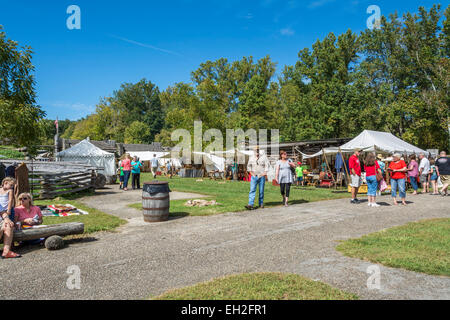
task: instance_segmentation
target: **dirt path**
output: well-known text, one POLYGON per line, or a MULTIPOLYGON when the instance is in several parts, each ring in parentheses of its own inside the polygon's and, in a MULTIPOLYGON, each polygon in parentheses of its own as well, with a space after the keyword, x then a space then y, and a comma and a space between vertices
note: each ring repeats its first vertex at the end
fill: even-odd
MULTIPOLYGON (((346 257, 335 250, 339 240, 357 237, 386 228, 428 218, 450 217, 450 198, 421 195, 407 200, 414 202, 407 207, 384 206, 380 208, 370 208, 365 204, 351 205, 348 200, 337 200, 297 205, 286 208, 273 208, 240 213, 231 213, 205 217, 187 217, 156 224, 129 224, 118 233, 99 233, 94 235, 92 241, 72 244, 64 250, 56 251, 36 250, 28 253, 21 259, 3 260, 0 264, 0 298, 5 299, 138 299, 161 293, 172 288, 190 285, 225 275, 248 272, 273 271, 296 273, 331 284, 336 287, 356 294, 365 299, 450 299, 450 278, 429 275, 381 266, 381 290, 371 290, 367 289, 367 269, 372 263, 346 257), (69 290, 66 286, 68 266, 79 266, 81 273, 81 290, 69 290)), ((108 206, 116 206, 126 210, 117 201, 107 204, 103 202, 111 198, 106 194, 99 198, 82 201, 103 210, 108 206)), ((137 201, 130 191, 127 195, 132 203, 137 201)), ((120 209, 112 214, 121 215, 120 209)), ((138 215, 127 211, 126 215, 138 215)), ((380 201, 389 202, 388 197, 380 201)))

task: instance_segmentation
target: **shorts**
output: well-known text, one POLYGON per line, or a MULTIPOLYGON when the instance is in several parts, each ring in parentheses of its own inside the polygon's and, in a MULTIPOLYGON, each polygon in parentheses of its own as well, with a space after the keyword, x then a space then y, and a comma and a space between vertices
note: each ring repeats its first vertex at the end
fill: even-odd
POLYGON ((124 175, 121 175, 119 178, 120 183, 121 182, 124 182, 124 175))
POLYGON ((437 174, 432 174, 430 178, 431 181, 437 181, 438 179, 438 178, 437 174))
POLYGON ((304 181, 303 180, 303 177, 297 177, 297 181, 300 182, 304 181))
POLYGON ((428 181, 428 174, 422 174, 420 177, 420 183, 427 183, 428 181))
POLYGON ((360 176, 356 175, 351 175, 351 181, 350 186, 355 188, 359 188, 361 186, 362 182, 362 178, 360 176))
POLYGON ((443 184, 450 183, 450 175, 440 175, 441 181, 443 184))

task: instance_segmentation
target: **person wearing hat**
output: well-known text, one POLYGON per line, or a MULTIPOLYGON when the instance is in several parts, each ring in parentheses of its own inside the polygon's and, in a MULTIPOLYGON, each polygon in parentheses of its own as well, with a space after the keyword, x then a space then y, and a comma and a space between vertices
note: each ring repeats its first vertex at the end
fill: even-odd
POLYGON ((403 205, 407 206, 406 201, 406 178, 407 166, 405 162, 401 158, 401 154, 397 153, 393 155, 393 160, 390 164, 388 169, 391 173, 391 194, 393 199, 394 205, 397 205, 397 199, 396 201, 397 193, 397 189, 403 205))
POLYGON ((360 187, 362 183, 361 172, 361 167, 359 157, 362 150, 358 148, 354 150, 354 154, 350 157, 349 162, 349 166, 351 177, 351 181, 350 185, 352 188, 352 196, 351 203, 354 204, 358 204, 361 202, 357 199, 357 195, 360 187))

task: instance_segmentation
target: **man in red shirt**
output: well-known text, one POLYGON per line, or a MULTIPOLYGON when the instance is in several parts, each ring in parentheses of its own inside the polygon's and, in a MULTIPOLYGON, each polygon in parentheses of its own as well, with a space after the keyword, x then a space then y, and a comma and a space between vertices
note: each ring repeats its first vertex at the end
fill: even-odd
POLYGON ((349 167, 351 175, 351 181, 350 185, 352 188, 352 196, 351 203, 354 204, 358 204, 361 202, 357 199, 357 195, 360 187, 362 183, 361 173, 361 169, 359 157, 361 152, 361 149, 354 149, 354 154, 350 157, 349 162, 349 167))

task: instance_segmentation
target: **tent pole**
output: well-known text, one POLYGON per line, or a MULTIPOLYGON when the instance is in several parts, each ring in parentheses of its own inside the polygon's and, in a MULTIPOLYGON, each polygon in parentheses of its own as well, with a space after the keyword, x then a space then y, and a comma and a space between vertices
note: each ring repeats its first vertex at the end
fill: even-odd
POLYGON ((345 159, 342 152, 340 147, 338 148, 339 152, 341 155, 343 162, 344 167, 346 174, 347 178, 347 182, 351 181, 350 180, 350 177, 347 166, 346 167, 345 159))
POLYGON ((323 156, 324 156, 327 167, 331 174, 334 186, 335 184, 336 186, 336 182, 334 176, 334 175, 328 163, 328 161, 325 153, 324 148, 322 148, 323 156))

